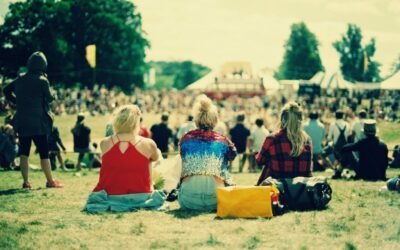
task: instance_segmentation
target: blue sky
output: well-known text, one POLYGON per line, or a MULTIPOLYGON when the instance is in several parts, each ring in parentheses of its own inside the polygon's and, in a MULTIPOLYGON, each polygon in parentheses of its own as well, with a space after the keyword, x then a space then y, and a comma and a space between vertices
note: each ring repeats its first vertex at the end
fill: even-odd
MULTIPOLYGON (((137 6, 143 17, 143 27, 147 34, 147 38, 151 41, 152 47, 148 52, 148 60, 192 60, 216 68, 226 61, 234 60, 251 62, 256 69, 265 67, 276 68, 282 60, 284 51, 283 46, 290 33, 290 24, 297 22, 304 21, 312 32, 316 35, 320 43, 320 52, 324 66, 330 71, 338 70, 338 56, 331 43, 338 39, 346 30, 347 24, 351 22, 360 26, 363 32, 364 43, 374 36, 377 41, 376 59, 383 64, 383 73, 387 73, 391 65, 400 54, 400 0, 197 0, 193 1, 185 0, 132 0, 137 6)), ((0 16, 4 17, 9 0, 0 0, 0 16)))

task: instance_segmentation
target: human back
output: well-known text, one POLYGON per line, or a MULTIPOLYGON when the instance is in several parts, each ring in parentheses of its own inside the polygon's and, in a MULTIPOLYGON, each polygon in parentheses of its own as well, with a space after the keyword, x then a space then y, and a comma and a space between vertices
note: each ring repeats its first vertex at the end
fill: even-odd
POLYGON ((136 208, 147 208, 156 209, 163 205, 166 196, 161 192, 153 190, 151 167, 150 162, 158 160, 158 154, 155 142, 152 140, 138 135, 140 127, 139 122, 141 113, 139 109, 136 105, 125 105, 115 111, 113 121, 113 125, 114 135, 101 140, 100 147, 102 154, 102 166, 100 171, 99 180, 93 191, 89 196, 85 209, 90 212, 110 211, 130 211, 136 208))
POLYGON ((258 181, 258 185, 269 176, 275 178, 293 178, 299 176, 308 177, 312 175, 311 172, 312 146, 311 141, 302 128, 302 111, 300 107, 297 103, 292 102, 285 105, 281 111, 280 124, 280 129, 277 131, 267 136, 260 152, 257 156, 257 161, 258 165, 263 166, 263 170, 258 181))
POLYGON ((138 118, 140 115, 140 111, 136 106, 128 105, 122 107, 116 111, 115 117, 113 123, 115 134, 102 140, 100 144, 100 148, 102 153, 102 167, 100 171, 100 180, 94 191, 98 191, 102 189, 106 190, 108 194, 114 195, 118 194, 135 193, 149 193, 153 190, 152 186, 151 175, 150 162, 158 159, 157 149, 153 140, 139 136, 138 132, 140 128, 138 118))
POLYGON ((47 67, 47 61, 45 57, 42 53, 39 52, 32 54, 28 61, 28 72, 18 78, 8 86, 5 89, 6 96, 10 96, 12 91, 15 96, 16 111, 15 122, 15 128, 19 135, 20 136, 29 136, 49 134, 51 132, 52 122, 49 104, 55 98, 50 94, 49 83, 44 72, 47 67))
POLYGON ((154 155, 154 146, 152 140, 141 136, 137 136, 133 137, 128 134, 117 134, 103 140, 100 144, 102 155, 102 166, 100 175, 102 176, 107 175, 107 178, 101 178, 99 183, 93 191, 98 191, 102 188, 106 190, 108 194, 115 195, 129 193, 148 193, 153 192, 151 176, 151 161, 156 160, 156 155, 154 155))
POLYGON ((180 142, 180 153, 182 160, 182 166, 181 183, 178 197, 181 208, 202 211, 215 210, 217 205, 216 194, 216 188, 219 186, 229 185, 231 181, 228 171, 229 162, 233 160, 236 156, 236 149, 233 143, 226 137, 214 131, 213 131, 218 121, 218 112, 216 106, 212 104, 211 100, 205 96, 200 96, 194 106, 194 119, 197 129, 190 131, 183 136, 180 142))

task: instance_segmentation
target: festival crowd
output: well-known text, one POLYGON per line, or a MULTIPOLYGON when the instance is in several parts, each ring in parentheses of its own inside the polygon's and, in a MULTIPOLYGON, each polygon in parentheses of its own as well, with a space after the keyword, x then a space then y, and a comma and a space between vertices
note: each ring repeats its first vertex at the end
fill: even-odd
MULTIPOLYGON (((378 138, 377 119, 398 122, 399 93, 382 92, 376 99, 368 93, 342 93, 332 97, 324 95, 311 100, 308 96, 297 97, 296 102, 286 100, 285 94, 246 98, 234 96, 213 101, 204 95, 195 92, 175 91, 145 91, 137 89, 131 97, 118 90, 96 86, 92 89, 74 90, 58 90, 52 95, 46 73, 47 61, 43 53, 37 51, 28 59, 28 72, 5 87, 0 102, 0 108, 9 111, 14 108, 17 112, 6 120, 6 124, 1 127, 0 158, 2 167, 9 170, 14 164, 15 157, 19 155, 24 188, 31 189, 32 185, 29 181, 29 157, 32 140, 40 156, 40 165, 47 179, 46 187, 63 188, 63 184, 51 176, 58 158, 62 168, 67 169, 60 153, 66 150, 57 127, 53 123, 52 112, 57 115, 77 114, 76 124, 71 130, 74 140, 74 152, 79 154, 75 168, 79 171, 85 154, 90 154, 90 168, 101 165, 98 183, 89 196, 85 209, 90 212, 108 211, 129 211, 138 207, 157 208, 162 206, 167 197, 165 193, 153 187, 151 163, 159 161, 176 149, 180 158, 181 172, 180 179, 175 191, 180 205, 183 209, 204 210, 216 210, 216 187, 236 185, 231 174, 236 157, 238 171, 242 172, 248 161, 248 172, 261 171, 257 185, 261 185, 269 178, 281 179, 312 176, 314 172, 332 168, 334 172, 333 178, 347 177, 347 169, 353 170, 356 174, 350 178, 374 181, 386 179, 386 167, 399 167, 396 154, 391 162, 388 156, 388 146, 378 138), (91 130, 85 123, 84 113, 95 116, 113 113, 113 122, 104 125, 107 137, 99 143, 100 153, 94 154, 91 145, 91 130), (161 121, 147 129, 140 120, 148 113, 160 114, 161 121), (187 117, 187 121, 169 128, 169 113, 177 113, 187 117)), ((388 188, 399 190, 399 179, 388 181, 388 188)))

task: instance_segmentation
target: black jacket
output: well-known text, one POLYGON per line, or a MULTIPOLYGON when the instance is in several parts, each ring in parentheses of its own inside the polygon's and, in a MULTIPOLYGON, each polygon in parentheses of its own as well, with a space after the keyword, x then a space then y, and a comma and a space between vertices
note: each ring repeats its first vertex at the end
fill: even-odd
POLYGON ((250 134, 250 130, 246 128, 243 124, 239 123, 238 123, 230 130, 230 134, 232 142, 234 143, 238 153, 244 153, 246 150, 247 139, 250 134))
POLYGON ((388 150, 387 146, 376 137, 367 137, 355 143, 347 144, 342 148, 342 152, 346 152, 355 151, 359 152, 359 161, 357 166, 355 170, 356 172, 356 177, 367 180, 386 180, 386 171, 388 164, 388 150))
POLYGON ((44 73, 46 69, 47 65, 46 59, 42 53, 35 53, 28 59, 28 73, 18 78, 4 88, 4 93, 7 99, 12 103, 16 105, 16 113, 14 123, 15 129, 19 136, 26 136, 45 135, 50 133, 52 128, 52 116, 51 116, 49 103, 54 100, 54 99, 50 92, 49 83, 44 73))

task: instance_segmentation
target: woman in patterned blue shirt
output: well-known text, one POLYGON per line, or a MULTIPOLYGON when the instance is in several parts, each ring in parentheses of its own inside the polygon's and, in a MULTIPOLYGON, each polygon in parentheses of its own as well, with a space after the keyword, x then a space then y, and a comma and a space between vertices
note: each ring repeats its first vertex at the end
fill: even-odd
POLYGON ((200 96, 194 108, 194 119, 197 129, 190 131, 183 136, 180 142, 180 153, 182 160, 182 170, 181 183, 179 193, 179 201, 181 208, 203 211, 211 211, 216 209, 217 202, 216 199, 216 189, 218 186, 231 185, 228 169, 228 163, 236 157, 237 153, 234 144, 226 137, 217 133, 213 130, 218 121, 218 112, 216 107, 207 96, 200 96))

